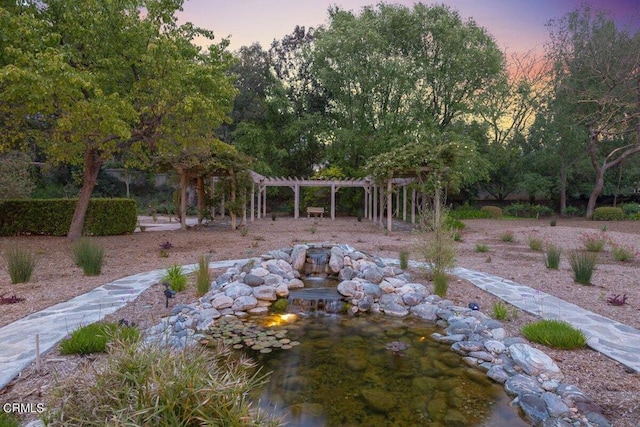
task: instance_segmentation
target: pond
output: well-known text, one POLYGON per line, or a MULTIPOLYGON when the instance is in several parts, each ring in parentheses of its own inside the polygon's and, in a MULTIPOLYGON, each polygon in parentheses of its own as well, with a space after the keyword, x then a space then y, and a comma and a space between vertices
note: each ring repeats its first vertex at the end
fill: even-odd
POLYGON ((260 406, 265 412, 284 419, 288 426, 456 426, 529 426, 509 404, 510 400, 502 386, 489 380, 483 372, 465 364, 459 355, 452 352, 449 346, 432 340, 429 336, 437 330, 435 326, 416 319, 400 319, 377 316, 352 317, 340 315, 319 313, 315 315, 287 315, 284 323, 279 316, 266 317, 264 326, 274 329, 287 329, 289 338, 301 343, 288 350, 277 350, 270 353, 249 352, 263 367, 263 372, 271 372, 268 383, 264 386, 259 397, 260 406))

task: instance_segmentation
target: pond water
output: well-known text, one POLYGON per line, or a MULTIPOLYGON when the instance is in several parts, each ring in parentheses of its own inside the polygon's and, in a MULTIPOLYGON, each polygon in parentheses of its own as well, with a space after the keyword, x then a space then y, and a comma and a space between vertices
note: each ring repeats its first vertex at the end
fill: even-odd
POLYGON ((265 412, 284 419, 288 426, 312 427, 317 426, 507 426, 511 427, 528 426, 515 409, 509 406, 509 399, 502 386, 490 381, 483 372, 467 366, 447 345, 437 343, 428 336, 437 330, 434 326, 415 319, 392 319, 379 316, 350 317, 338 315, 319 314, 314 316, 288 316, 289 322, 284 324, 275 316, 264 321, 267 327, 287 329, 289 339, 300 341, 300 345, 287 350, 279 350, 266 354, 249 352, 270 376, 259 397, 260 406, 265 412))

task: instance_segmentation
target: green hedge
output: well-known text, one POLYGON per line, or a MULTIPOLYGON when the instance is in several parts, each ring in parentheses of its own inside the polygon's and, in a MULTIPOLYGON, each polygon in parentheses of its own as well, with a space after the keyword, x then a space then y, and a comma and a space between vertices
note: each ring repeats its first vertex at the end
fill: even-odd
MULTIPOLYGON (((29 234, 63 236, 68 233, 77 199, 34 199, 32 200, 12 200, 0 201, 0 235, 6 236, 11 235, 29 234)), ((135 200, 122 198, 104 199, 96 198, 90 200, 84 225, 83 234, 88 235, 115 235, 131 233, 135 230, 137 222, 137 212, 135 200)))
POLYGON ((617 207, 599 207, 594 210, 593 220, 600 220, 604 221, 615 220, 624 220, 624 213, 622 209, 617 207))
POLYGON ((491 218, 491 213, 477 209, 462 208, 455 209, 449 212, 449 217, 460 220, 469 219, 487 219, 491 218))

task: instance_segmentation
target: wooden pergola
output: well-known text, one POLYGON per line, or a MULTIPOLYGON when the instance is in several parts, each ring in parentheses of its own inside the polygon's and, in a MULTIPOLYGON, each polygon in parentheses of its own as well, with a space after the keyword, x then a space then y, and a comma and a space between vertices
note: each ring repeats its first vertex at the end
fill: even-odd
MULTIPOLYGON (((382 226, 386 217, 386 228, 391 232, 393 216, 400 217, 400 206, 402 206, 402 220, 407 221, 408 212, 407 205, 408 200, 407 187, 415 180, 410 178, 396 178, 388 180, 386 184, 386 198, 384 187, 374 183, 371 177, 360 179, 305 179, 286 177, 266 177, 251 170, 252 184, 249 209, 251 222, 266 216, 267 192, 267 187, 290 187, 294 193, 294 219, 298 219, 300 215, 300 187, 329 187, 331 191, 331 202, 330 211, 331 219, 334 220, 336 215, 336 192, 345 187, 353 187, 362 188, 364 192, 364 217, 374 222, 379 222, 382 226), (400 198, 400 191, 395 191, 396 199, 394 204, 394 187, 397 189, 402 188, 402 202, 400 198), (386 215, 384 209, 386 205, 386 215)), ((410 212, 412 225, 416 220, 416 203, 417 197, 416 190, 412 190, 410 212)))

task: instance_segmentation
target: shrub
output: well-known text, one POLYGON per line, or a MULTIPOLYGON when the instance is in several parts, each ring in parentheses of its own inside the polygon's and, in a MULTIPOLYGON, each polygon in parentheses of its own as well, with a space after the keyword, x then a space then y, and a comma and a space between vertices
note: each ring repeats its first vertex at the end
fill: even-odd
POLYGON ((163 282, 169 283, 169 287, 173 290, 179 292, 185 290, 187 285, 187 278, 182 267, 178 265, 174 265, 166 270, 166 272, 162 279, 163 282))
POLYGON ((584 209, 572 206, 568 206, 561 211, 562 215, 565 216, 571 217, 576 216, 583 216, 584 214, 584 209))
POLYGON ((36 264, 36 257, 34 254, 27 250, 19 248, 10 248, 5 251, 5 257, 7 264, 7 269, 9 273, 12 284, 23 283, 29 282, 36 264))
POLYGON ((93 353, 104 353, 107 348, 107 343, 117 339, 129 342, 137 342, 140 336, 140 332, 137 328, 130 326, 121 326, 111 323, 94 323, 82 327, 74 331, 69 338, 62 340, 60 344, 60 352, 63 354, 74 354, 85 355, 93 353))
POLYGON ((604 221, 615 220, 624 220, 624 213, 622 209, 618 207, 599 207, 594 210, 593 216, 593 220, 600 220, 604 221))
POLYGON ((96 276, 100 274, 103 262, 104 254, 104 247, 94 242, 88 238, 82 238, 74 245, 74 256, 76 265, 81 268, 86 276, 96 276))
MULTIPOLYGON (((27 234, 64 236, 68 232, 77 199, 32 199, 30 200, 12 200, 0 201, 0 235, 10 235, 27 234)), ((131 199, 107 199, 91 198, 86 215, 83 231, 84 235, 113 235, 133 233, 137 225, 137 210, 135 201, 131 199)))
POLYGON ((406 270, 408 267, 409 255, 409 251, 405 250, 401 250, 399 254, 399 258, 400 266, 401 269, 406 270))
POLYGON ((495 303, 494 303, 492 307, 493 315, 494 318, 499 320, 503 320, 507 319, 508 315, 508 310, 506 304, 504 304, 501 300, 495 303))
POLYGON ((545 265, 548 269, 552 269, 557 270, 559 267, 561 255, 561 248, 558 246, 552 244, 548 244, 545 256, 545 265))
POLYGON ((449 215, 448 214, 445 218, 444 225, 445 228, 451 230, 462 230, 466 228, 466 225, 461 221, 449 215))
POLYGON ((443 298, 446 296, 448 289, 448 277, 445 271, 435 270, 432 278, 434 286, 434 294, 435 294, 443 298))
POLYGON ((597 257, 595 253, 576 251, 572 251, 569 255, 569 261, 574 275, 574 279, 577 283, 585 285, 590 285, 591 278, 596 265, 597 257))
POLYGON ((190 346, 178 352, 164 346, 146 346, 142 349, 137 345, 118 342, 113 346, 108 357, 96 364, 90 364, 78 375, 67 378, 54 385, 49 402, 49 410, 45 415, 45 424, 65 426, 90 425, 102 425, 125 426, 194 426, 199 425, 222 426, 261 426, 272 425, 260 411, 250 405, 250 399, 267 380, 267 376, 256 373, 256 365, 246 357, 233 352, 227 348, 208 349, 201 346, 190 346))
POLYGON ((638 214, 640 214, 640 204, 636 203, 626 203, 621 206, 621 207, 624 213, 625 217, 630 218, 638 214))
POLYGON ((514 234, 513 230, 506 230, 500 235, 500 239, 504 242, 514 242, 514 234))
POLYGON ((623 245, 612 243, 611 253, 612 252, 613 259, 617 261, 624 262, 630 261, 634 259, 637 253, 634 247, 630 245, 623 245))
POLYGON ((609 240, 604 231, 598 233, 592 233, 586 232, 581 234, 580 239, 584 246, 587 251, 592 252, 598 252, 602 251, 609 240))
POLYGON ((201 296, 205 294, 209 291, 211 280, 209 268, 209 264, 210 258, 208 255, 201 255, 198 260, 198 269, 196 275, 196 292, 197 296, 201 296))
POLYGON ((528 324, 523 327, 521 331, 526 338, 533 342, 539 343, 550 347, 562 349, 577 349, 585 346, 587 341, 586 337, 582 331, 573 327, 572 325, 566 322, 557 320, 549 320, 545 319, 528 324))
POLYGON ((491 218, 490 212, 477 209, 473 209, 466 206, 451 211, 449 213, 452 218, 460 220, 471 219, 486 219, 491 218))
POLYGON ((458 242, 464 241, 463 240, 463 236, 460 230, 453 230, 452 233, 452 237, 453 241, 458 242))
POLYGON ((487 245, 483 244, 476 244, 475 247, 475 251, 480 253, 484 253, 489 251, 489 249, 487 245))
POLYGON ((503 214, 501 208, 496 206, 483 206, 480 211, 488 212, 490 216, 490 218, 501 218, 503 214))
POLYGON ((543 239, 534 234, 529 234, 525 239, 528 246, 532 251, 542 251, 543 245, 544 247, 544 243, 543 239))

